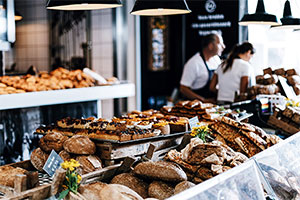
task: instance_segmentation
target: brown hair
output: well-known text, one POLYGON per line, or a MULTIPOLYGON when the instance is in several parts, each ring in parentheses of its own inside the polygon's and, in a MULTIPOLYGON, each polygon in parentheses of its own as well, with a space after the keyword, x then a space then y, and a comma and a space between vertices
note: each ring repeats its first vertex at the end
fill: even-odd
POLYGON ((248 42, 243 42, 241 45, 237 44, 234 46, 230 53, 228 57, 225 61, 223 61, 221 65, 224 73, 230 69, 231 69, 234 59, 239 58, 239 54, 242 54, 248 52, 250 50, 252 55, 253 53, 254 55, 255 51, 252 44, 248 42))

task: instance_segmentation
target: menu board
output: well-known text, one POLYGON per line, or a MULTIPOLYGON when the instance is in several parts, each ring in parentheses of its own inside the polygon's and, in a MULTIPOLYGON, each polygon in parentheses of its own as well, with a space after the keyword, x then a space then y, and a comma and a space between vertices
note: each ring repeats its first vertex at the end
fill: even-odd
POLYGON ((187 60, 200 50, 202 37, 209 34, 213 31, 220 33, 223 37, 226 48, 223 53, 228 53, 237 42, 238 44, 238 36, 239 4, 239 0, 230 0, 226 1, 222 0, 194 0, 192 1, 188 1, 188 5, 192 12, 192 13, 186 15, 186 30, 185 34, 186 48, 186 60, 187 60))

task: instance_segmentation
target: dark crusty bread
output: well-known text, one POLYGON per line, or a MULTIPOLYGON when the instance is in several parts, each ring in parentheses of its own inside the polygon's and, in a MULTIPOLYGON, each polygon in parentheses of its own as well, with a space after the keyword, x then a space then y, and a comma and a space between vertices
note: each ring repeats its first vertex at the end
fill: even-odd
POLYGON ((139 178, 135 176, 131 173, 123 173, 114 177, 111 181, 112 184, 118 184, 123 185, 128 187, 139 194, 141 197, 146 198, 148 197, 148 184, 139 178))
POLYGON ((63 150, 59 152, 59 156, 65 161, 69 160, 70 158, 71 160, 71 155, 65 150, 63 150))
POLYGON ((87 199, 92 200, 101 199, 100 192, 107 184, 100 182, 93 182, 95 183, 80 185, 80 186, 78 190, 79 193, 87 199))
POLYGON ((40 149, 42 148, 38 148, 36 149, 32 152, 32 153, 30 157, 30 160, 32 164, 37 170, 42 171, 43 171, 43 167, 45 164, 48 158, 49 154, 48 154, 42 150, 40 149))
POLYGON ((161 181, 154 181, 149 185, 148 192, 149 196, 155 198, 162 200, 171 197, 174 193, 174 188, 169 184, 165 183, 161 181))
POLYGON ((129 188, 123 185, 115 184, 111 184, 104 186, 100 193, 101 200, 143 200, 143 198, 135 192, 129 188))
POLYGON ((187 180, 187 177, 185 173, 180 167, 180 166, 174 163, 162 161, 152 162, 153 161, 149 161, 147 162, 143 162, 138 164, 134 169, 134 173, 143 177, 149 178, 152 179, 156 179, 166 181, 178 182, 182 181, 187 180))
POLYGON ((8 186, 10 187, 14 187, 14 182, 16 174, 17 175, 25 175, 28 171, 24 169, 18 167, 16 168, 9 166, 0 166, 0 185, 8 186))
POLYGON ((185 181, 178 183, 175 187, 174 194, 177 194, 185 190, 195 186, 195 184, 191 182, 187 181, 185 181))
POLYGON ((94 154, 96 150, 96 148, 95 143, 91 141, 88 137, 79 135, 76 135, 72 137, 65 141, 63 146, 66 151, 70 153, 79 154, 86 154, 84 155, 94 154))
POLYGON ((68 137, 61 134, 62 133, 55 132, 51 132, 42 137, 39 142, 39 145, 42 150, 48 153, 49 153, 53 150, 55 150, 57 152, 61 151, 63 148, 63 144, 68 138, 68 137))
POLYGON ((270 74, 271 76, 272 72, 272 68, 268 67, 270 68, 263 69, 263 73, 266 74, 270 74))
POLYGON ((94 155, 90 155, 88 156, 77 156, 75 159, 80 163, 80 167, 77 168, 77 172, 82 175, 90 172, 102 169, 102 164, 101 159, 94 155))
POLYGON ((288 76, 297 75, 297 73, 295 69, 289 69, 287 70, 286 71, 286 75, 288 76))

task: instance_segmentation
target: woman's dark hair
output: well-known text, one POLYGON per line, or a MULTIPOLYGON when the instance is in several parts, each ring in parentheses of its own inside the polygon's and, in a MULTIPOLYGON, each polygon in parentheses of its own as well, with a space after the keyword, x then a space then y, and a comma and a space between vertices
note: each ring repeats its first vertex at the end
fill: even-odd
POLYGON ((241 45, 237 44, 234 46, 230 53, 228 57, 225 61, 223 61, 221 65, 224 73, 230 69, 231 69, 234 59, 239 58, 239 54, 242 54, 248 52, 250 50, 252 55, 253 53, 254 55, 255 51, 252 44, 248 42, 243 42, 241 45))

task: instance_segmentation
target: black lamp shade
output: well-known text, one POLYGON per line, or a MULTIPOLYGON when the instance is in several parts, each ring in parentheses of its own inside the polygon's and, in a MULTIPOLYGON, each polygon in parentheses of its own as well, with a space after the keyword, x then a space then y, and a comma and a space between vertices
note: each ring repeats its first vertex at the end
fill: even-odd
POLYGON ((293 18, 292 15, 291 11, 290 2, 287 0, 285 3, 284 9, 283 18, 281 18, 281 21, 282 25, 278 26, 272 26, 272 28, 281 29, 300 29, 300 18, 293 18))
POLYGON ((47 9, 62 10, 93 10, 98 9, 113 8, 122 6, 122 3, 119 1, 121 0, 48 0, 47 7, 47 9))
POLYGON ((279 23, 276 16, 271 14, 266 13, 264 5, 263 0, 258 0, 256 11, 254 14, 248 14, 244 15, 244 16, 239 23, 239 25, 246 26, 251 24, 270 25, 276 26, 281 24, 279 23))
POLYGON ((186 14, 191 12, 191 11, 188 7, 186 0, 136 0, 133 8, 131 12, 131 14, 135 15, 150 16, 171 15, 182 14, 186 14))

